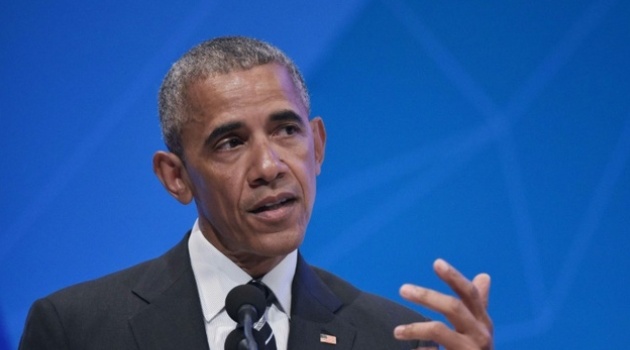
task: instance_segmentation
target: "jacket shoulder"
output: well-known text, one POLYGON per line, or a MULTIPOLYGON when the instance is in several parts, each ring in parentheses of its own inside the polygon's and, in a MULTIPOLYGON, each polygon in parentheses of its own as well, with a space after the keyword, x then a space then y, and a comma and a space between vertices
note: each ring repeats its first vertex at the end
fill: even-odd
MULTIPOLYGON (((86 348, 85 344, 95 343, 95 339, 108 340, 102 344, 114 345, 112 348, 126 348, 125 345, 135 343, 128 324, 129 319, 149 303, 133 290, 142 286, 145 290, 149 287, 160 285, 157 281, 175 280, 181 272, 181 268, 173 268, 173 260, 182 260, 187 251, 185 244, 181 243, 161 256, 96 279, 80 283, 64 288, 34 302, 28 314, 19 349, 47 349, 86 348)), ((185 267, 185 262, 180 264, 185 267)))
POLYGON ((375 316, 375 313, 380 318, 397 325, 404 323, 429 321, 429 319, 419 313, 408 308, 400 304, 375 294, 363 291, 359 289, 347 281, 330 272, 316 267, 312 267, 320 278, 342 301, 346 310, 356 313, 360 316, 375 316))
MULTIPOLYGON (((370 293, 362 291, 343 279, 327 271, 314 267, 312 268, 321 280, 342 302, 341 308, 337 311, 337 315, 356 327, 359 333, 358 341, 362 349, 374 348, 377 341, 385 339, 393 339, 393 330, 397 325, 429 321, 429 319, 419 313, 386 298, 370 293)), ((412 348, 422 347, 437 348, 436 344, 430 341, 421 341, 411 344, 412 348)), ((396 342, 389 347, 401 346, 405 342, 396 342)))
POLYGON ((152 259, 101 277, 95 279, 75 284, 61 289, 43 298, 51 302, 56 305, 77 304, 83 301, 91 303, 100 300, 110 300, 113 295, 119 295, 118 292, 122 290, 128 291, 132 289, 135 283, 141 278, 150 270, 160 263, 158 259, 152 259))

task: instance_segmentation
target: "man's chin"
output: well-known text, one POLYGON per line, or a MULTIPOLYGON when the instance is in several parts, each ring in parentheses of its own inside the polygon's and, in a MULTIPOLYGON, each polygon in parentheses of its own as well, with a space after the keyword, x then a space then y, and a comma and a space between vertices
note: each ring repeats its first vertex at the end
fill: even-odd
POLYGON ((304 233, 288 232, 277 232, 273 233, 265 234, 260 241, 260 251, 265 253, 263 255, 271 257, 274 256, 285 256, 290 253, 299 248, 303 241, 304 237, 304 233))

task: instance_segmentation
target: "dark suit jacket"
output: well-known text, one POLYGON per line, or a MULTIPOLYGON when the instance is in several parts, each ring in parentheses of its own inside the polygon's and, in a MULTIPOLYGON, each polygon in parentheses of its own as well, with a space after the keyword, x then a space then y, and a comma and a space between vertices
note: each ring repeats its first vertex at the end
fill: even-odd
MULTIPOLYGON (((208 349, 204 320, 194 276, 191 267, 186 236, 184 240, 161 257, 99 279, 67 288, 35 302, 30 311, 19 349, 75 349, 79 350, 100 349, 208 349)), ((425 320, 422 316, 388 300, 360 291, 334 275, 308 265, 300 255, 292 288, 292 313, 290 321, 289 349, 303 350, 316 349, 344 350, 351 349, 414 349, 418 344, 395 341, 392 328, 399 324, 425 320), (323 333, 336 336, 337 345, 321 344, 319 336, 323 333)))

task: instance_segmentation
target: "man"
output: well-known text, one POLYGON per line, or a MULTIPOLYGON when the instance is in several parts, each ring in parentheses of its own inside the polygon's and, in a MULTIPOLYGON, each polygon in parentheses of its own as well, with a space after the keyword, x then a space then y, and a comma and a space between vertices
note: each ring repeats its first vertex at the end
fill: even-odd
POLYGON ((488 275, 480 274, 471 283, 441 259, 434 264, 435 272, 458 294, 456 298, 417 286, 406 285, 401 288, 402 297, 442 313, 452 323, 454 330, 439 322, 432 322, 394 303, 360 291, 332 274, 309 266, 298 252, 312 211, 316 189, 316 179, 324 159, 326 135, 322 118, 308 119, 310 111, 308 94, 302 77, 296 67, 283 53, 268 44, 248 38, 228 37, 204 42, 187 53, 170 69, 160 89, 159 110, 164 139, 169 151, 156 152, 153 162, 155 173, 168 192, 182 204, 195 203, 199 217, 184 240, 163 256, 109 276, 65 289, 37 301, 31 309, 20 345, 20 349, 223 349, 226 338, 237 325, 225 312, 224 299, 232 288, 255 280, 269 288, 270 302, 256 331, 269 324, 273 333, 272 341, 278 349, 435 349, 438 342, 448 349, 492 349, 492 324, 486 311, 490 281, 488 275))

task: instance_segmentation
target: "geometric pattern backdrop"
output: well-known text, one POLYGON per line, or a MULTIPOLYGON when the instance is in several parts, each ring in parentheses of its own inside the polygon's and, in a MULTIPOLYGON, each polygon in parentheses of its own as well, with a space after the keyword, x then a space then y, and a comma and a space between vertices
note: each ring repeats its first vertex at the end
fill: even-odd
POLYGON ((171 63, 194 44, 214 36, 236 34, 255 36, 280 46, 302 68, 311 92, 313 113, 324 117, 328 134, 326 160, 319 181, 315 210, 302 251, 312 263, 337 273, 362 288, 401 302, 434 318, 440 316, 402 301, 396 294, 401 283, 411 282, 446 291, 430 269, 434 258, 444 257, 470 276, 485 270, 493 276, 490 310, 496 329, 496 347, 509 349, 606 347, 623 349, 630 341, 626 274, 630 267, 630 60, 630 3, 618 0, 532 1, 416 1, 412 0, 286 1, 74 1, 64 0, 37 4, 25 1, 5 1, 0 12, 0 103, 2 163, 0 177, 0 349, 16 348, 28 309, 35 299, 67 285, 106 274, 160 254, 181 238, 194 222, 195 210, 172 201, 151 172, 151 155, 162 148, 156 113, 156 90, 171 63))

